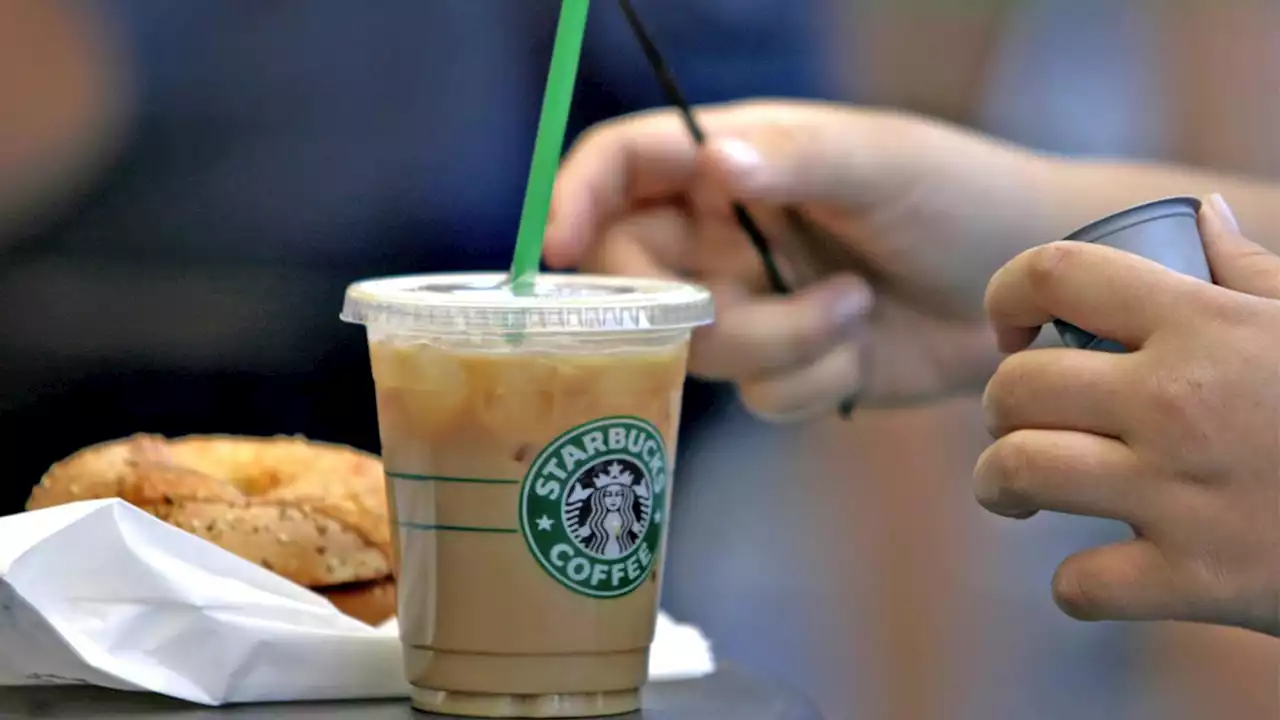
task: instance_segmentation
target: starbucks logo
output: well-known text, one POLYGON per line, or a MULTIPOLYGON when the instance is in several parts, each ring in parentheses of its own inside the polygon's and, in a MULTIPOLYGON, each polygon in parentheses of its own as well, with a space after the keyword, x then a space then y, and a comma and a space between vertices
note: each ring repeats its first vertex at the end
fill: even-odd
POLYGON ((612 598, 630 594, 650 577, 659 548, 668 481, 667 450, 658 429, 644 419, 617 416, 588 423, 562 434, 538 454, 525 477, 521 494, 520 523, 531 552, 544 570, 569 589, 591 597, 612 598))

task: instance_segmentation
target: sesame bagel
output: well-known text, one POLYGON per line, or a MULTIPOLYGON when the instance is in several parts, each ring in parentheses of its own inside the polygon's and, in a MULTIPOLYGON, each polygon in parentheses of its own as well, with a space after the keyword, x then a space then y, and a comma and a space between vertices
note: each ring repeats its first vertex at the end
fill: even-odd
POLYGON ((340 611, 354 618, 371 625, 378 625, 394 617, 396 613, 396 585, 393 579, 388 578, 381 580, 326 588, 318 591, 340 611))
POLYGON ((316 442, 297 437, 255 437, 204 435, 169 439, 154 435, 137 435, 88 447, 53 465, 33 490, 26 507, 29 511, 81 500, 116 497, 299 584, 317 590, 360 583, 393 583, 391 538, 381 462, 377 457, 346 446, 316 442))

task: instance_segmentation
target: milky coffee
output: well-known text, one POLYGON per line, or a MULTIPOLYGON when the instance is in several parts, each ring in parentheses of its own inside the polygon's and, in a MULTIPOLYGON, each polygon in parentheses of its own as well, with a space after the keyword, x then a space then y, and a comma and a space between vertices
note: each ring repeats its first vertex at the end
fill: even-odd
POLYGON ((399 619, 413 704, 426 711, 485 717, 578 717, 625 713, 638 709, 657 614, 675 449, 690 329, 710 319, 710 301, 700 288, 675 283, 552 275, 535 298, 521 298, 493 288, 494 277, 425 276, 359 283, 349 291, 345 316, 368 326, 380 431, 397 540, 399 619))

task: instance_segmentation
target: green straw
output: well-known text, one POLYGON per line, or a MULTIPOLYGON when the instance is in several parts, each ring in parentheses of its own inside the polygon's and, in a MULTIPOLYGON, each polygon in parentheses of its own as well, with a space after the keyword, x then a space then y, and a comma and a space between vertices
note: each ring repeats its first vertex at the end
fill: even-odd
POLYGON ((563 0, 554 45, 515 249, 510 272, 510 281, 515 294, 532 294, 539 266, 554 182, 563 149, 568 120, 579 64, 589 7, 589 0, 563 0))

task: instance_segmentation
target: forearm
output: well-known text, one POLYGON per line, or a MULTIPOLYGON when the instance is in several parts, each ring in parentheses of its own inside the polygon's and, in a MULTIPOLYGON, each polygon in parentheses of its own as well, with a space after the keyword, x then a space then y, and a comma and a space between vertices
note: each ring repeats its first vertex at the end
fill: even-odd
POLYGON ((1245 236, 1275 252, 1280 253, 1280 184, 1201 170, 1165 165, 1088 160, 1066 162, 1054 189, 1062 200, 1056 212, 1063 214, 1058 223, 1063 227, 1073 228, 1132 205, 1173 195, 1192 195, 1202 197, 1215 192, 1223 195, 1234 211, 1245 236))
POLYGON ((125 62, 109 33, 87 4, 57 0, 6 0, 0 4, 0 248, 84 186, 113 157, 128 124, 131 104, 125 82, 125 62))
MULTIPOLYGON (((1064 235, 1074 229, 1128 207, 1159 198, 1180 195, 1203 197, 1212 193, 1221 193, 1231 206, 1246 236, 1280 255, 1280 184, 1177 166, 1107 160, 1067 160, 1057 164, 1051 172, 1051 181, 1045 185, 1058 201, 1044 204, 1053 212, 1052 224, 1064 235)), ((1061 340, 1052 327, 1046 327, 1036 342, 1035 347, 1061 347, 1061 340)))

